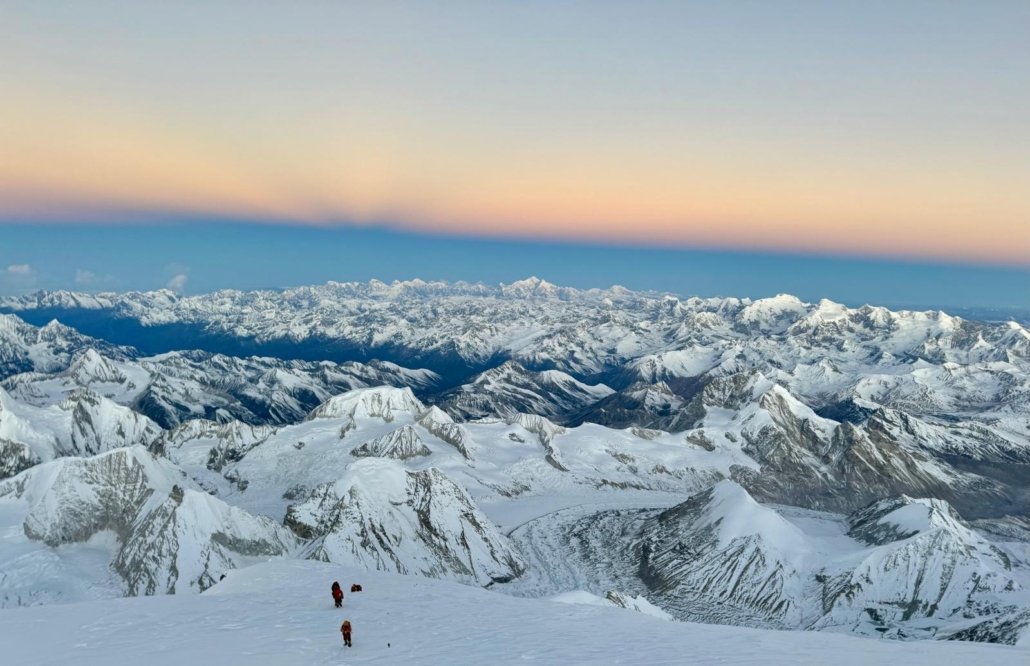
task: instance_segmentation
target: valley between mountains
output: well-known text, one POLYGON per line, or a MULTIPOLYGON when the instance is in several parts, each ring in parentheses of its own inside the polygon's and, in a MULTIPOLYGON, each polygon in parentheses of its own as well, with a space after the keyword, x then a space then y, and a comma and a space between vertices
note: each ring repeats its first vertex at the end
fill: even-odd
POLYGON ((219 292, 185 298, 169 292, 86 294, 47 292, 0 300, 0 431, 0 607, 7 609, 138 596, 218 593, 223 575, 273 560, 295 563, 310 578, 305 560, 486 588, 488 595, 603 605, 660 619, 755 628, 821 631, 903 641, 925 639, 1030 645, 1030 333, 1016 322, 972 322, 940 312, 898 311, 795 299, 684 298, 622 289, 576 290, 531 279, 499 287, 461 283, 339 283, 281 291, 219 292))

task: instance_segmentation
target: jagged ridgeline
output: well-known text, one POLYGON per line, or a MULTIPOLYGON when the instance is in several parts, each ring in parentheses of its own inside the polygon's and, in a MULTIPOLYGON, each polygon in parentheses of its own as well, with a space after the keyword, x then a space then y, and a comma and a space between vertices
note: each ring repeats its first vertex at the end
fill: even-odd
POLYGON ((686 299, 620 289, 581 291, 533 279, 497 287, 459 283, 332 284, 275 292, 223 292, 186 298, 167 292, 92 295, 46 292, 0 301, 0 360, 0 529, 12 537, 0 543, 0 606, 18 606, 115 596, 203 591, 230 571, 269 558, 304 558, 477 585, 521 596, 547 596, 704 622, 845 632, 902 639, 931 638, 1018 643, 1030 624, 1030 334, 1018 324, 970 322, 938 312, 901 312, 795 299, 686 299))

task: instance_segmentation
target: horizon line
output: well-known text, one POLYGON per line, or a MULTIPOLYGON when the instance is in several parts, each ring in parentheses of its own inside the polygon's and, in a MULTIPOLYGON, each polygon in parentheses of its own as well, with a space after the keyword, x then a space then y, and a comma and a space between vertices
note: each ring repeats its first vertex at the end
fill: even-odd
MULTIPOLYGON (((1030 274, 1030 253, 1022 259, 969 257, 946 254, 916 254, 900 252, 849 251, 837 248, 794 248, 743 243, 667 240, 637 240, 590 236, 571 233, 540 234, 499 231, 494 233, 452 229, 424 229, 405 221, 340 219, 331 221, 311 221, 269 217, 211 216, 200 214, 164 214, 152 211, 145 213, 146 219, 128 219, 123 215, 107 215, 101 218, 72 219, 67 217, 15 218, 0 214, 0 227, 111 228, 128 228, 137 229, 202 226, 258 227, 310 231, 398 235, 428 240, 503 244, 512 243, 606 249, 623 249, 641 251, 750 255, 768 257, 822 259, 897 264, 906 264, 1025 270, 1030 274)), ((1028 224, 1028 245, 1030 245, 1030 224, 1028 224)))

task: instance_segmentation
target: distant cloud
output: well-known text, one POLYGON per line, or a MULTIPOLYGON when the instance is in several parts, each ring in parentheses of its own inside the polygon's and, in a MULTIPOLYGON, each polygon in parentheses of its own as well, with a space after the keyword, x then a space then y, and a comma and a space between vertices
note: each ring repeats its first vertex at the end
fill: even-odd
POLYGON ((166 287, 171 290, 179 293, 183 292, 188 281, 188 276, 184 274, 178 274, 168 281, 166 287))
POLYGON ((24 293, 37 288, 39 275, 29 263, 8 265, 5 270, 0 271, 0 292, 9 293, 24 293))
POLYGON ((96 274, 87 270, 77 269, 76 271, 75 280, 76 284, 83 285, 89 285, 94 283, 97 279, 96 274))

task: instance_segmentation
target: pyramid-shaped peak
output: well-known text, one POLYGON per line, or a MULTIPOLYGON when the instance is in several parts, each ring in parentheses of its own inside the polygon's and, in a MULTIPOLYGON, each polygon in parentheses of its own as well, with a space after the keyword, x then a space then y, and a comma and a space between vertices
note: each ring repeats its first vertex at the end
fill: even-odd
POLYGON ((74 379, 77 383, 85 385, 95 382, 123 382, 125 377, 115 364, 109 359, 100 354, 97 350, 91 347, 81 354, 69 367, 64 374, 74 379))
POLYGON ((768 545, 776 548, 782 552, 797 552, 805 549, 806 539, 800 529, 788 522, 773 510, 760 504, 738 483, 728 479, 719 482, 707 490, 692 497, 685 502, 671 508, 659 515, 658 521, 662 523, 677 522, 685 529, 693 531, 709 529, 716 531, 720 543, 727 544, 736 539, 759 537, 768 545))

